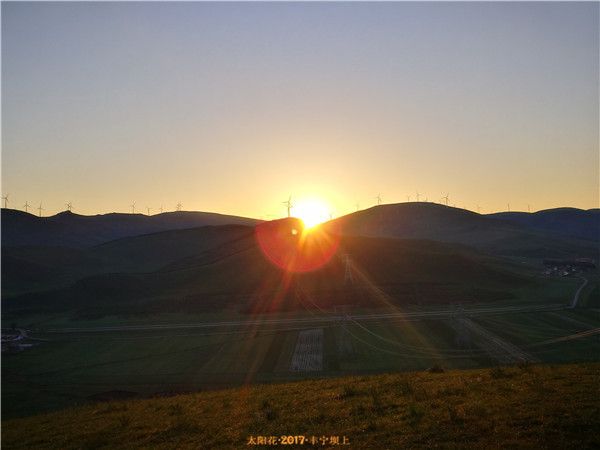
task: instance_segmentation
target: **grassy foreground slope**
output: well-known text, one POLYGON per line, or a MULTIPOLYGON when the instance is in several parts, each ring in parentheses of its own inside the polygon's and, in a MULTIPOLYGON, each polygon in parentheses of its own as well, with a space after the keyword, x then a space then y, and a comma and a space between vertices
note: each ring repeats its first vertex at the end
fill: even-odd
MULTIPOLYGON (((600 363, 589 364, 498 368, 440 373, 418 372, 316 380, 183 395, 173 397, 103 403, 27 418, 2 422, 2 444, 5 449, 22 448, 254 448, 246 445, 250 436, 290 435, 347 437, 351 448, 493 448, 597 448, 600 444, 600 363)), ((312 448, 311 444, 288 448, 312 448)))

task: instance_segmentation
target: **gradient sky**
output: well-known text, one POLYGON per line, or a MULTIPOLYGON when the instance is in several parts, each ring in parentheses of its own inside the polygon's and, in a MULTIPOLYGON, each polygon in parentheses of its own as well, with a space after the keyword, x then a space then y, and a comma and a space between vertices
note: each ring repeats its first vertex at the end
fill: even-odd
POLYGON ((599 3, 128 3, 2 3, 2 192, 9 195, 9 207, 43 203, 46 215, 59 212, 70 199, 77 213, 127 212, 132 201, 140 208, 173 209, 179 200, 186 210, 202 210, 268 218, 284 215, 287 196, 320 196, 332 204, 336 215, 373 205, 379 192, 385 203, 414 200, 416 189, 433 202, 449 191, 452 205, 491 212, 504 209, 536 210, 560 206, 598 207, 599 3))

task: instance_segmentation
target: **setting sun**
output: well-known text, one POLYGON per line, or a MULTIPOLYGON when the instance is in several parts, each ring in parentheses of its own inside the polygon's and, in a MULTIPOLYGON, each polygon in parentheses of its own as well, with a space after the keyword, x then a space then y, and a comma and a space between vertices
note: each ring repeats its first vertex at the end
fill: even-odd
POLYGON ((301 219, 305 226, 305 227, 310 228, 315 226, 330 219, 331 209, 327 203, 319 199, 301 199, 294 203, 291 209, 291 216, 301 219))

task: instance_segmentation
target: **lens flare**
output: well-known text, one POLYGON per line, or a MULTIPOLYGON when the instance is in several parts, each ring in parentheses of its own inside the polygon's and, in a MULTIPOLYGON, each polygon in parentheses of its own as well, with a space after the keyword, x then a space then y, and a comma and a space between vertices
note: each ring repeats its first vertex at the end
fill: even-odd
POLYGON ((290 272, 306 272, 318 269, 326 264, 336 252, 339 246, 339 234, 327 232, 320 227, 308 229, 302 220, 294 218, 284 219, 261 223, 256 226, 255 235, 260 248, 268 260, 280 268, 290 272))

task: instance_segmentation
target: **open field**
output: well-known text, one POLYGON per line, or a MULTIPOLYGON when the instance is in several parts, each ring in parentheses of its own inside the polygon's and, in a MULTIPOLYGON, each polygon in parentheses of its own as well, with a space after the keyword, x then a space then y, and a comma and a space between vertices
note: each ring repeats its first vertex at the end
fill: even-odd
POLYGON ((589 364, 549 366, 545 365, 454 371, 443 373, 419 372, 336 378, 281 384, 246 386, 240 389, 224 390, 161 398, 100 403, 46 415, 2 421, 3 447, 12 449, 45 448, 200 448, 241 448, 259 436, 304 436, 309 444, 313 439, 327 438, 326 446, 334 446, 331 436, 346 440, 354 448, 432 448, 440 446, 454 448, 594 448, 600 445, 597 431, 600 426, 600 411, 597 399, 600 382, 600 364, 589 364))
POLYGON ((534 306, 530 308, 466 308, 459 313, 454 309, 406 312, 402 314, 336 314, 308 311, 300 315, 261 316, 245 321, 219 321, 211 315, 206 322, 177 325, 170 321, 159 323, 132 322, 119 326, 105 320, 89 323, 77 322, 79 328, 67 327, 68 321, 46 322, 47 327, 29 334, 34 347, 18 353, 3 355, 3 417, 18 417, 85 403, 95 399, 122 395, 145 396, 219 388, 254 382, 270 382, 351 374, 422 370, 438 365, 447 368, 472 368, 496 365, 501 361, 488 351, 482 340, 475 338, 465 341, 456 326, 457 314, 468 315, 470 321, 543 362, 595 361, 600 353, 599 334, 572 338, 575 333, 600 328, 599 314, 587 309, 540 309, 534 306), (299 344, 299 337, 314 329, 317 322, 322 331, 320 364, 307 371, 293 370, 293 360, 299 344), (563 341, 546 343, 552 339, 570 337, 563 341))
POLYGON ((600 354, 600 334, 596 333, 579 337, 577 333, 596 331, 600 328, 600 314, 591 310, 568 310, 557 313, 550 312, 526 313, 518 315, 503 315, 481 318, 479 323, 486 328, 527 351, 543 361, 553 363, 573 361, 597 361, 600 354), (567 336, 570 338, 560 341, 556 340, 567 336))

